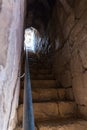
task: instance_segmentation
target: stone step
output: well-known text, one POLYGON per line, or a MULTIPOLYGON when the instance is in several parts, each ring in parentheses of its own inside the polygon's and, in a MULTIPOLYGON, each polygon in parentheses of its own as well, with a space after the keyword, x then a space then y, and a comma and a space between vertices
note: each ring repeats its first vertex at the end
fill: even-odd
POLYGON ((49 63, 52 63, 47 59, 43 59, 43 60, 36 58, 28 58, 28 60, 30 64, 33 63, 37 63, 38 65, 43 63, 45 65, 49 63))
POLYGON ((52 73, 51 69, 37 69, 39 70, 35 69, 30 69, 30 74, 36 74, 37 76, 37 72, 39 74, 52 74, 52 73))
MULTIPOLYGON (((74 117, 76 116, 76 111, 77 107, 75 103, 76 102, 71 102, 67 101, 69 102, 52 102, 38 103, 33 103, 34 113, 35 121, 41 121, 53 119, 57 118, 60 119, 74 117)), ((23 118, 23 105, 20 105, 17 112, 18 114, 18 122, 21 123, 23 118)))
POLYGON ((68 119, 70 120, 62 121, 53 121, 47 122, 37 123, 37 126, 38 130, 87 130, 87 121, 86 120, 76 119, 71 120, 73 119, 68 119))
POLYGON ((56 80, 31 80, 31 84, 32 88, 56 88, 57 87, 56 82, 56 80))
POLYGON ((54 74, 38 74, 36 75, 31 73, 30 77, 32 78, 30 79, 37 80, 44 80, 49 79, 47 80, 55 79, 53 75, 54 74))
MULTIPOLYGON (((61 121, 60 119, 60 121, 56 119, 56 120, 45 121, 43 122, 38 122, 36 125, 35 130, 87 130, 87 121, 83 119, 73 119, 69 118, 71 119, 63 120, 61 121)), ((23 130, 23 128, 19 127, 18 127, 14 130, 23 130)))
MULTIPOLYGON (((59 88, 55 89, 56 88, 43 89, 39 88, 36 88, 32 89, 32 92, 33 102, 40 102, 55 101, 62 101, 69 100, 73 101, 74 99, 72 92, 72 88, 64 89, 66 88, 60 89, 62 88, 57 89, 59 88)), ((23 97, 24 89, 21 89, 20 94, 20 101, 19 101, 21 105, 23 102, 23 97)))
POLYGON ((30 63, 35 63, 35 61, 38 65, 44 63, 42 64, 51 63, 51 61, 47 59, 40 59, 36 57, 37 58, 28 57, 29 64, 30 63))
POLYGON ((67 118, 75 116, 76 104, 73 102, 47 102, 45 103, 35 103, 33 104, 34 110, 35 120, 48 120, 52 118, 52 119, 59 118, 67 118))
POLYGON ((47 67, 51 66, 52 65, 50 61, 46 60, 40 61, 42 60, 36 59, 29 59, 31 60, 27 60, 29 61, 29 65, 33 65, 42 66, 42 65, 47 67), (49 65, 50 66, 48 66, 48 65, 49 65))
POLYGON ((28 57, 33 57, 33 58, 37 57, 36 53, 30 52, 28 52, 28 57))
MULTIPOLYGON (((35 79, 33 80, 32 78, 31 81, 31 87, 34 88, 57 88, 56 81, 55 79, 53 80, 54 79, 50 80, 41 80, 37 79, 39 80, 35 79)), ((21 88, 24 88, 24 80, 21 80, 21 88)), ((38 77, 38 76, 37 75, 37 77, 38 77)))
MULTIPOLYGON (((40 79, 36 80, 38 79, 31 79, 31 87, 34 88, 57 88, 56 81, 55 79, 51 79, 45 80, 47 79, 42 80, 44 79, 38 80, 40 79)), ((21 88, 24 88, 24 80, 21 80, 21 88)), ((38 75, 37 76, 38 78, 38 75)), ((44 76, 45 76, 45 75, 44 74, 44 76)))
POLYGON ((30 70, 31 69, 35 69, 33 68, 40 69, 52 69, 52 66, 49 64, 44 65, 46 64, 43 64, 43 67, 42 64, 40 64, 34 63, 36 64, 32 63, 33 64, 29 63, 30 70))
POLYGON ((33 63, 37 64, 37 66, 45 65, 44 66, 50 65, 51 66, 52 65, 51 62, 50 62, 46 60, 45 61, 43 60, 44 61, 38 60, 34 59, 36 60, 27 60, 29 61, 29 65, 32 65, 33 63))

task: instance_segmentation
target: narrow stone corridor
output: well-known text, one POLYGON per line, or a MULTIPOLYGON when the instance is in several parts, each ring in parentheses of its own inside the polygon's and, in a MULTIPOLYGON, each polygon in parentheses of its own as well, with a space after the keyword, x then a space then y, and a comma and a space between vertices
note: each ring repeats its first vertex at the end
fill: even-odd
MULTIPOLYGON (((33 102, 33 106, 35 122, 35 130, 57 130, 66 130, 87 130, 85 129, 87 126, 87 122, 78 117, 77 110, 77 106, 75 102, 72 90, 72 88, 65 88, 57 85, 55 77, 52 72, 52 64, 46 56, 39 58, 35 54, 30 57, 29 55, 29 58, 30 73, 31 81, 32 92, 33 102)), ((22 130, 23 124, 23 106, 24 100, 23 102, 24 84, 24 80, 21 81, 21 86, 19 103, 18 112, 17 110, 18 121, 17 128, 14 130, 22 130)))
MULTIPOLYGON (((33 123, 33 130, 34 130, 34 123, 32 119, 29 115, 28 111, 23 111, 24 104, 29 104, 27 108, 32 108, 32 106, 28 103, 32 103, 31 99, 33 96, 33 111, 34 111, 35 127, 36 130, 87 130, 87 0, 0 0, 0 130, 23 130, 24 124, 29 127, 33 123), (30 36, 34 37, 30 45, 27 39, 28 47, 33 47, 34 54, 29 52, 29 67, 25 67, 25 58, 26 60, 25 51, 25 30, 33 30, 33 32, 30 36), (29 84, 31 80, 32 96, 31 95, 31 91, 27 91, 27 90, 24 84, 28 84, 24 79, 26 76, 26 69, 24 68, 29 68, 30 72, 30 77, 29 84), (25 91, 28 93, 26 97, 28 97, 26 101, 24 95, 25 91), (23 122, 23 118, 25 119, 25 123, 23 122), (26 124, 26 119, 29 121, 26 124), (25 117, 27 114, 27 119, 25 117)), ((30 111, 30 115, 33 115, 30 111)), ((25 127, 24 130, 28 130, 25 127)), ((31 130, 31 127, 28 129, 31 130)), ((32 109, 27 109, 28 110, 32 109)))

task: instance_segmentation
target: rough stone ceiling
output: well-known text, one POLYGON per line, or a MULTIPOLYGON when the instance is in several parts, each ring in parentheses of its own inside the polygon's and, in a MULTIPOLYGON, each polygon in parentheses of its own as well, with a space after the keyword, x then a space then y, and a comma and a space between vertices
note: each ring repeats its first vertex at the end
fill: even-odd
POLYGON ((33 16, 30 18, 32 18, 31 22, 32 21, 32 23, 30 23, 29 27, 30 26, 36 27, 39 26, 41 23, 44 27, 45 29, 51 16, 53 7, 56 1, 57 0, 28 0, 28 2, 27 6, 28 4, 27 9, 27 17, 30 17, 29 14, 33 16))

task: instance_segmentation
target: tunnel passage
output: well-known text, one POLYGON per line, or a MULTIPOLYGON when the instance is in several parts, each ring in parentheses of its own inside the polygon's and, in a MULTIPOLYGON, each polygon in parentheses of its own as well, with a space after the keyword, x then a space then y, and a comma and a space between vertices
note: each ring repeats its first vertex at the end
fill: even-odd
MULTIPOLYGON (((30 67, 31 83, 33 100, 33 104, 35 123, 35 128, 41 130, 54 129, 59 130, 60 128, 59 123, 61 122, 61 129, 67 130, 70 129, 75 130, 80 129, 82 130, 87 127, 86 124, 87 115, 86 90, 87 85, 86 84, 86 50, 87 46, 86 39, 87 39, 85 26, 87 21, 86 17, 86 13, 87 1, 70 0, 72 1, 66 0, 58 0, 60 1, 52 0, 44 0, 46 1, 38 0, 38 1, 34 0, 32 1, 28 1, 27 7, 26 22, 26 29, 32 26, 38 30, 40 34, 41 38, 40 46, 36 49, 40 50, 35 54, 30 55, 29 59, 30 67), (85 124, 81 127, 80 123, 85 124), (76 6, 78 3, 78 7, 76 6), (72 121, 72 126, 71 124, 72 121)), ((20 97, 18 113, 18 124, 22 123, 23 111, 23 88, 20 91, 20 97)), ((23 86, 23 80, 21 85, 23 86)))
POLYGON ((15 128, 15 124, 17 124, 16 130, 22 129, 23 104, 24 104, 23 100, 24 82, 21 78, 22 71, 24 74, 24 60, 25 58, 23 52, 23 41, 24 43, 23 29, 33 27, 38 30, 41 37, 41 43, 39 47, 37 47, 38 53, 30 55, 29 61, 31 65, 31 72, 30 70, 32 86, 33 97, 33 101, 35 116, 35 125, 36 129, 57 129, 57 130, 61 129, 68 130, 68 129, 77 130, 81 129, 82 130, 87 129, 87 121, 86 123, 87 115, 87 0, 27 0, 27 4, 25 0, 12 1, 10 0, 9 1, 1 0, 0 3, 0 19, 1 17, 0 26, 0 49, 1 47, 0 54, 0 100, 0 130, 12 130, 15 128), (20 87, 20 98, 19 95, 19 85, 20 87), (22 24, 24 20, 25 24, 22 24), (21 72, 19 71, 21 67, 21 72), (17 102, 19 98, 19 103, 17 102))
POLYGON ((41 0, 35 1, 37 0, 30 0, 32 1, 28 1, 27 8, 26 27, 34 26, 40 33, 44 42, 43 49, 47 52, 51 54, 52 56, 53 62, 52 60, 53 66, 53 72, 55 75, 58 86, 66 87, 72 87, 75 99, 76 102, 78 107, 79 113, 80 113, 85 116, 86 116, 87 110, 87 106, 86 101, 87 103, 86 92, 86 74, 87 64, 86 60, 87 60, 86 54, 87 43, 86 38, 87 40, 86 33, 86 25, 87 21, 86 16, 87 10, 86 12, 87 4, 86 0, 79 0, 81 1, 75 0, 57 0, 59 1, 53 0, 47 0, 43 1, 41 0), (44 49, 47 44, 48 44, 46 50, 44 49))
POLYGON ((27 2, 27 12, 26 16, 27 14, 26 19, 27 17, 26 25, 27 27, 31 26, 35 27, 41 34, 44 30, 44 34, 45 33, 48 23, 49 19, 51 18, 52 10, 56 0, 47 0, 41 1, 43 0, 36 0, 38 1, 34 0, 31 0, 27 2))

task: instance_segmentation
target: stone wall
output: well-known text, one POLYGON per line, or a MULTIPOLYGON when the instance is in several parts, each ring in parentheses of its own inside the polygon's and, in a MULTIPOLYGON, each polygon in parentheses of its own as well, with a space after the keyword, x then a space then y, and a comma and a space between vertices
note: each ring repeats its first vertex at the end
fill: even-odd
POLYGON ((24 0, 14 0, 16 1, 10 0, 0 0, 0 130, 13 130, 14 126, 15 128, 16 118, 16 110, 18 103, 19 85, 19 80, 18 75, 20 60, 21 49, 23 41, 23 32, 24 6, 24 0))
POLYGON ((53 14, 52 19, 49 24, 49 28, 50 26, 51 28, 49 35, 51 40, 51 43, 55 43, 55 53, 54 68, 58 85, 60 85, 67 88, 72 86, 73 87, 73 91, 76 102, 78 105, 78 109, 81 115, 87 117, 87 0, 60 0, 56 3, 53 14))

